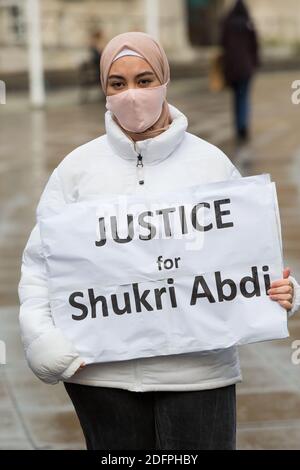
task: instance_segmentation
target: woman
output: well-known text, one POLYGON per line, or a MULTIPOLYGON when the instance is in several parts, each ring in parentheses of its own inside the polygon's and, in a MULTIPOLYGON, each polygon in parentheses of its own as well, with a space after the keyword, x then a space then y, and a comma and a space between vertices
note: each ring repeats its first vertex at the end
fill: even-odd
MULTIPOLYGON (((48 383, 63 381, 77 413, 84 433, 88 449, 235 449, 235 384, 241 380, 240 368, 236 347, 208 352, 143 358, 84 366, 74 347, 53 324, 48 298, 47 277, 38 229, 35 225, 24 252, 19 294, 21 302, 20 321, 27 360, 31 368, 40 379, 48 383)), ((39 207, 60 207, 65 204, 111 194, 145 194, 180 189, 191 185, 240 178, 239 173, 229 160, 218 148, 187 132, 187 119, 181 112, 166 102, 166 89, 170 76, 168 60, 161 46, 145 33, 131 32, 114 37, 104 49, 101 61, 101 83, 107 98, 107 111, 105 117, 106 134, 74 150, 54 170, 41 197, 39 207)), ((287 270, 271 291, 272 297, 293 314, 299 303, 298 285, 287 270)))
POLYGON ((250 16, 248 9, 242 0, 238 0, 225 19, 222 29, 221 44, 223 48, 223 59, 224 73, 227 84, 231 87, 233 94, 233 106, 235 122, 236 136, 239 141, 246 141, 249 136, 250 105, 249 100, 251 80, 255 71, 259 64, 258 42, 254 24, 250 16))

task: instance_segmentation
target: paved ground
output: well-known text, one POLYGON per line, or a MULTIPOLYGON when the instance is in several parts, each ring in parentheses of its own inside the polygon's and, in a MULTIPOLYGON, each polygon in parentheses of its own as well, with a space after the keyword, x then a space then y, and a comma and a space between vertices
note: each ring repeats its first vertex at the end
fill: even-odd
MULTIPOLYGON (((20 256, 34 222, 34 208, 51 170, 71 150, 103 132, 103 104, 101 100, 84 105, 76 104, 76 91, 63 91, 52 96, 46 111, 28 112, 24 97, 8 96, 8 104, 0 107, 1 131, 0 158, 0 208, 1 212, 0 231, 0 338, 7 343, 7 365, 0 368, 0 449, 68 449, 84 447, 81 430, 62 386, 50 387, 36 380, 25 364, 20 343, 17 319, 18 307, 17 288, 20 272, 20 256)), ((299 74, 290 72, 259 76, 254 86, 253 133, 252 143, 242 149, 236 148, 232 138, 229 94, 214 95, 208 94, 206 80, 176 81, 171 88, 169 101, 184 111, 189 117, 191 131, 221 147, 245 175, 269 172, 277 184, 282 222, 286 265, 291 266, 296 276, 300 279, 300 210, 300 146, 299 123, 300 106, 291 105, 291 82, 299 78, 299 74)), ((292 339, 300 339, 300 315, 290 322, 291 337, 287 340, 248 346, 241 348, 244 382, 238 386, 238 447, 244 449, 300 449, 300 367, 291 363, 292 339)))

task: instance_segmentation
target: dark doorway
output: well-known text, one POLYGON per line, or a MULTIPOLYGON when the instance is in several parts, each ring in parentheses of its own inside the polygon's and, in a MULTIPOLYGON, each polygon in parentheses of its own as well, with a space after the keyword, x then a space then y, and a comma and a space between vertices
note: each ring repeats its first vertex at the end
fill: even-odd
POLYGON ((218 43, 219 29, 219 24, 223 8, 223 0, 186 0, 188 24, 189 38, 192 45, 205 46, 215 45, 218 43))

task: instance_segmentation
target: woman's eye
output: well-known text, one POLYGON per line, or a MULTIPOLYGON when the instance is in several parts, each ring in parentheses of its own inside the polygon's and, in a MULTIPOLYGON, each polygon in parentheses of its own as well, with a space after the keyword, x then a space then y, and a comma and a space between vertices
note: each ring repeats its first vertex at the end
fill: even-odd
POLYGON ((144 86, 145 85, 147 85, 151 83, 152 81, 148 79, 142 79, 144 80, 140 80, 139 83, 140 84, 144 86))
POLYGON ((116 82, 111 84, 112 87, 117 89, 122 87, 123 85, 123 83, 121 82, 116 82))

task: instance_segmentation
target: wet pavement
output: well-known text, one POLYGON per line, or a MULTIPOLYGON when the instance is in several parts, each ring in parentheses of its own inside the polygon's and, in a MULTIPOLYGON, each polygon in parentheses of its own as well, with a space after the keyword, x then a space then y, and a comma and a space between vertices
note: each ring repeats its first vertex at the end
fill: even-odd
MULTIPOLYGON (((76 89, 52 93, 45 111, 28 111, 25 96, 8 96, 6 105, 0 106, 0 290, 0 339, 7 343, 7 364, 0 367, 0 449, 71 449, 84 448, 81 429, 62 385, 47 386, 34 377, 24 361, 17 320, 18 310, 17 286, 20 275, 20 258, 34 221, 35 207, 50 173, 63 157, 77 146, 103 133, 103 101, 99 100, 83 105, 79 103, 76 89)), ((241 148, 235 145, 232 135, 229 93, 209 94, 205 80, 180 80, 172 83, 168 100, 188 115, 190 123, 189 130, 221 147, 239 168, 243 175, 270 173, 277 185, 283 233, 285 264, 291 267, 295 276, 300 280, 300 188, 300 146, 299 123, 300 107, 291 103, 291 82, 299 78, 299 73, 263 74, 256 79, 253 92, 253 127, 251 143, 241 148)), ((300 314, 290 321, 290 339, 246 346, 240 349, 244 381, 238 387, 238 447, 242 449, 300 449, 300 365, 293 365, 291 359, 293 339, 300 339, 300 314)))

